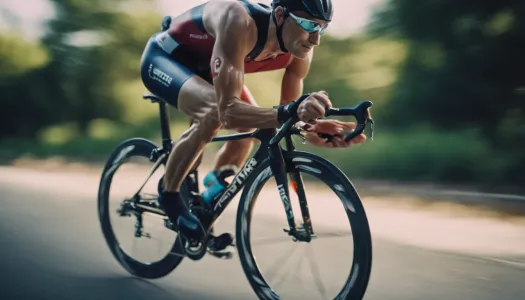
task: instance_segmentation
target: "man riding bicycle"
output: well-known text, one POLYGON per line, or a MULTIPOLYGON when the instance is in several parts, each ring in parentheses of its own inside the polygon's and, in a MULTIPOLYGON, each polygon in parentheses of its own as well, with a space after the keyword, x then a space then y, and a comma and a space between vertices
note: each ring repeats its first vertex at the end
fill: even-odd
MULTIPOLYGON (((319 45, 320 38, 331 21, 333 13, 332 0, 273 0, 272 7, 247 0, 212 0, 195 7, 174 18, 165 18, 162 30, 151 37, 143 53, 141 64, 141 75, 146 88, 189 116, 192 124, 175 143, 167 163, 164 181, 164 190, 159 197, 159 201, 171 222, 177 226, 183 235, 200 240, 205 233, 200 222, 189 210, 183 202, 179 193, 183 180, 197 163, 206 144, 223 128, 244 132, 259 128, 277 128, 290 116, 297 116, 303 129, 307 130, 306 139, 315 145, 329 147, 346 147, 367 140, 363 134, 348 142, 344 142, 344 132, 355 128, 355 123, 332 120, 315 120, 324 116, 324 108, 332 106, 327 94, 322 91, 303 96, 303 80, 308 73, 313 54, 313 47, 319 45), (285 69, 282 81, 281 99, 278 108, 259 108, 244 83, 244 74, 273 70, 285 69), (330 142, 318 137, 317 133, 336 135, 330 142)), ((205 192, 207 198, 213 197, 210 193, 212 187, 220 188, 219 171, 226 166, 242 167, 251 150, 254 140, 246 139, 235 141, 228 141, 218 153, 213 171, 204 178, 213 185, 205 192)))

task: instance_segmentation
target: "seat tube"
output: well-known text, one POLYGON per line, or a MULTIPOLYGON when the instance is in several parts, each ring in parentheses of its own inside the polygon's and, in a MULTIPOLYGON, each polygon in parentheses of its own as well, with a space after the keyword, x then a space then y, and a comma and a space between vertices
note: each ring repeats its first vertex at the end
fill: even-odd
POLYGON ((166 103, 162 101, 159 101, 159 113, 161 129, 162 140, 164 148, 169 148, 170 150, 172 145, 171 136, 169 122, 169 116, 166 107, 166 103))

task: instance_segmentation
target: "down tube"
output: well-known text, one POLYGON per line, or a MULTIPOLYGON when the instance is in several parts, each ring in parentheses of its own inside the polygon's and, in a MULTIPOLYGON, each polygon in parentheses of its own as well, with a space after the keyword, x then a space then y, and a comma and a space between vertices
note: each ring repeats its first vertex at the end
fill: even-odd
POLYGON ((267 145, 263 144, 256 153, 256 154, 249 159, 244 165, 234 178, 232 182, 225 190, 217 201, 214 205, 213 210, 213 223, 209 226, 213 226, 213 224, 222 214, 231 201, 239 192, 245 184, 248 178, 259 165, 261 165, 268 156, 267 145))

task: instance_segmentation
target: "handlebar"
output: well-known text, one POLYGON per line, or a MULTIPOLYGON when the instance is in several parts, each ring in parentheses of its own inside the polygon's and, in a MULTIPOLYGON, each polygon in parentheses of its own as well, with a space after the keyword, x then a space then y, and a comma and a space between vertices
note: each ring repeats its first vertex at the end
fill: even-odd
MULTIPOLYGON (((353 107, 339 108, 332 107, 325 109, 325 117, 334 116, 355 116, 357 123, 356 128, 352 132, 345 136, 345 141, 347 142, 359 135, 361 135, 366 128, 368 122, 370 124, 371 132, 371 138, 373 141, 374 131, 374 124, 373 120, 370 115, 368 110, 373 104, 370 100, 365 100, 353 107)), ((282 138, 292 127, 298 120, 291 118, 284 123, 278 131, 276 136, 271 140, 270 144, 278 143, 282 138)), ((319 133, 318 135, 322 138, 326 138, 329 140, 334 136, 332 135, 319 133)))
MULTIPOLYGON (((366 100, 353 107, 343 108, 330 108, 326 109, 325 113, 325 117, 332 116, 354 116, 357 121, 357 125, 354 131, 345 136, 345 141, 347 142, 359 135, 365 130, 367 123, 370 123, 371 129, 371 139, 373 139, 373 120, 370 116, 368 109, 374 104, 370 101, 366 100)), ((330 138, 333 136, 331 135, 321 134, 320 133, 321 137, 330 138)))

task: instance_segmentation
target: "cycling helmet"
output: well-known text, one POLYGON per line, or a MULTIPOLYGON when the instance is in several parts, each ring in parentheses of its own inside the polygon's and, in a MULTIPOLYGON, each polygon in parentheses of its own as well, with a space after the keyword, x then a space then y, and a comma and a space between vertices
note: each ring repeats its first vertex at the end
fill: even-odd
POLYGON ((333 9, 332 0, 272 0, 272 8, 276 9, 275 8, 279 6, 286 8, 290 11, 304 11, 310 14, 314 18, 320 19, 326 21, 331 21, 333 14, 333 9))
MULTIPOLYGON (((333 9, 332 0, 272 0, 271 7, 272 5, 272 15, 274 23, 277 25, 276 18, 274 11, 276 7, 280 6, 284 8, 285 20, 289 15, 289 11, 303 11, 308 13, 311 17, 322 20, 327 21, 331 21, 333 14, 333 9)), ((282 39, 282 24, 279 26, 277 26, 277 35, 280 47, 283 52, 289 52, 286 48, 282 39)))

